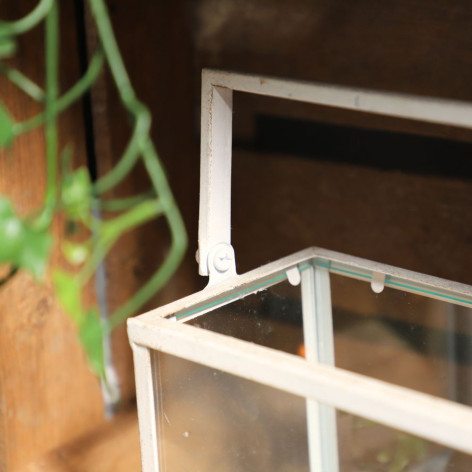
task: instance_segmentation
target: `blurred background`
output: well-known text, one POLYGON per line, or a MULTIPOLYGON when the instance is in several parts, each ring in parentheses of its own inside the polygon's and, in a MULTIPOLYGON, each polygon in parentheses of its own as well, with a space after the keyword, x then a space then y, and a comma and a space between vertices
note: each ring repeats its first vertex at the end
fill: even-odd
MULTIPOLYGON (((186 224, 190 242, 185 261, 171 281, 145 308, 150 309, 202 289, 207 281, 197 275, 196 259, 198 219, 200 92, 202 67, 470 101, 472 97, 472 11, 467 0, 408 1, 284 0, 114 0, 108 2, 115 33, 138 97, 149 106, 153 116, 152 134, 186 224)), ((309 246, 318 246, 460 282, 471 284, 472 202, 471 131, 235 93, 234 103, 232 232, 239 273, 309 246)), ((112 336, 113 363, 120 382, 121 399, 111 420, 105 418, 100 386, 87 368, 71 325, 61 314, 47 285, 39 287, 27 276, 22 274, 0 289, 0 471, 118 471, 140 470, 132 358, 124 328, 117 329, 112 336)), ((101 176, 116 162, 130 135, 129 125, 107 72, 88 97, 64 113, 60 122, 62 143, 73 142, 77 160, 88 164, 93 176, 101 176)), ((106 261, 107 299, 110 309, 119 305, 144 282, 164 257, 170 239, 164 222, 158 220, 130 233, 121 239, 106 261)), ((45 186, 43 138, 40 130, 22 137, 0 159, 0 192, 9 194, 24 212, 38 204, 45 186)), ((61 90, 67 90, 85 68, 97 36, 87 5, 80 0, 61 2, 61 90)), ((41 84, 43 77, 43 30, 39 28, 21 38, 15 65, 41 84)), ((2 77, 0 92, 16 119, 32 116, 35 106, 2 77)), ((138 165, 133 173, 112 195, 123 196, 149 188, 145 172, 138 165)), ((1 19, 19 18, 31 9, 34 2, 1 0, 1 19)), ((461 349, 465 367, 470 362, 470 323, 458 321, 465 337, 461 349)))

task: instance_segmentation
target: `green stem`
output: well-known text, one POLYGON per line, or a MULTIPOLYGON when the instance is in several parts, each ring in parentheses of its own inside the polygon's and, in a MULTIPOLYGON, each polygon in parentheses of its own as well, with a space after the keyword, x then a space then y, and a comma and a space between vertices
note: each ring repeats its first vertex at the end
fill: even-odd
POLYGON ((26 16, 16 21, 8 22, 0 21, 0 37, 6 36, 19 35, 33 28, 46 17, 53 6, 56 0, 41 0, 35 8, 26 16))
POLYGON ((184 225, 181 216, 166 180, 164 176, 164 172, 151 140, 147 139, 143 153, 144 163, 153 183, 154 187, 160 189, 160 198, 165 209, 165 214, 170 228, 172 244, 171 248, 165 260, 159 268, 149 280, 123 305, 114 312, 108 319, 107 329, 110 331, 123 322, 130 316, 136 313, 157 291, 163 287, 174 273, 181 262, 187 246, 187 237, 184 225))
POLYGON ((45 129, 46 153, 47 167, 47 186, 45 198, 44 224, 49 225, 52 221, 57 195, 57 163, 58 141, 58 133, 56 119, 54 112, 54 103, 57 97, 59 89, 58 82, 59 35, 58 20, 59 20, 58 9, 58 1, 54 0, 52 5, 46 18, 45 27, 46 69, 45 106, 45 114, 46 118, 45 129))
POLYGON ((162 201, 155 199, 153 200, 144 201, 127 212, 111 220, 104 222, 100 230, 100 235, 103 240, 115 242, 121 234, 155 217, 163 212, 162 201))
POLYGON ((128 210, 129 209, 144 201, 148 200, 156 196, 154 190, 150 190, 150 191, 129 197, 122 198, 118 199, 106 200, 93 199, 92 204, 93 209, 115 212, 128 210))
POLYGON ((94 255, 90 261, 82 270, 80 274, 81 283, 85 284, 95 271, 98 266, 117 239, 124 233, 162 214, 163 210, 160 200, 155 199, 144 201, 127 212, 111 220, 104 222, 95 221, 98 227, 94 231, 97 236, 96 246, 94 251, 94 255))
MULTIPOLYGON (((181 261, 187 245, 187 238, 182 219, 166 181, 165 174, 149 136, 150 120, 149 112, 136 98, 128 76, 115 39, 104 1, 100 0, 89 0, 100 38, 114 79, 123 104, 134 116, 136 121, 133 135, 127 150, 133 145, 138 144, 138 150, 142 155, 153 186, 159 198, 171 231, 172 246, 163 264, 138 292, 112 315, 109 319, 107 328, 111 330, 133 314, 149 300, 157 290, 161 288, 175 271, 181 261)), ((102 191, 105 186, 108 190, 126 175, 126 171, 137 157, 131 151, 128 156, 123 156, 120 162, 122 169, 109 180, 107 185, 99 186, 98 190, 102 191)))
POLYGON ((78 275, 78 279, 81 286, 83 287, 94 273, 99 265, 105 258, 107 254, 111 248, 113 244, 112 242, 106 242, 98 240, 95 245, 91 259, 88 260, 86 264, 83 268, 78 275))
POLYGON ((15 40, 11 38, 7 37, 0 37, 0 58, 5 58, 12 57, 15 53, 17 49, 17 44, 15 40))
POLYGON ((151 119, 150 113, 142 103, 137 99, 131 84, 118 47, 109 18, 105 4, 103 0, 89 0, 92 13, 95 19, 100 38, 115 82, 122 102, 127 110, 135 117, 135 123, 133 133, 128 146, 118 164, 107 174, 97 181, 95 188, 96 194, 101 194, 111 189, 124 179, 136 162, 139 157, 139 150, 143 145, 150 131, 151 119))
POLYGON ((137 312, 146 302, 150 300, 153 295, 166 284, 181 262, 185 250, 185 246, 173 240, 171 248, 165 260, 154 274, 125 304, 119 307, 108 319, 104 330, 111 331, 125 321, 129 317, 137 312))
MULTIPOLYGON (((52 114, 56 116, 67 108, 81 97, 90 87, 95 81, 101 72, 104 60, 103 52, 100 48, 94 54, 86 72, 76 84, 69 89, 66 93, 56 100, 52 107, 52 114)), ((17 124, 15 127, 15 134, 18 135, 30 131, 36 127, 42 125, 46 120, 46 113, 42 113, 25 122, 17 124)))
POLYGON ((103 0, 89 0, 91 10, 95 20, 101 41, 105 50, 109 65, 121 98, 124 104, 128 104, 136 97, 122 59, 114 34, 107 10, 106 6, 103 0))
POLYGON ((164 170, 158 156, 150 137, 147 141, 143 154, 144 163, 155 189, 163 203, 171 233, 172 239, 182 256, 187 246, 188 241, 185 226, 183 222, 182 217, 166 179, 164 170))
POLYGON ((143 149, 143 157, 144 163, 156 192, 159 196, 165 209, 173 240, 175 240, 177 246, 185 249, 187 244, 187 237, 185 227, 181 215, 167 181, 163 167, 158 157, 158 155, 150 138, 148 138, 143 149))
POLYGON ((2 74, 29 96, 35 100, 39 102, 44 102, 44 91, 35 83, 19 71, 5 64, 0 62, 0 73, 2 74))
POLYGON ((140 146, 143 139, 145 139, 150 130, 151 122, 150 114, 144 106, 141 106, 142 110, 138 107, 139 110, 134 127, 132 136, 125 151, 119 161, 112 170, 102 177, 98 179, 94 186, 94 192, 96 195, 100 195, 110 190, 123 180, 132 169, 139 157, 140 146))

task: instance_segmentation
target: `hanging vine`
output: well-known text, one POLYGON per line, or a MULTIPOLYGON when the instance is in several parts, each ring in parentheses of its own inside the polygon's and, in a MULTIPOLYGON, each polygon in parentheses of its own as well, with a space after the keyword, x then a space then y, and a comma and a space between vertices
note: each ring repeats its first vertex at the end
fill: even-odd
POLYGON ((93 371, 105 381, 103 337, 139 309, 167 282, 178 266, 183 256, 187 242, 184 226, 150 135, 151 117, 149 110, 138 99, 130 81, 117 44, 104 0, 88 0, 99 38, 99 46, 92 56, 85 74, 66 92, 61 95, 59 88, 59 0, 41 0, 31 12, 19 20, 10 22, 0 21, 0 72, 30 97, 44 106, 41 113, 23 122, 16 122, 0 100, 0 148, 10 146, 17 137, 40 126, 44 127, 46 155, 47 186, 41 208, 24 218, 19 217, 7 196, 0 196, 0 263, 9 265, 9 274, 2 280, 3 284, 20 269, 27 270, 39 281, 44 275, 49 261, 53 240, 51 225, 56 214, 62 212, 69 223, 80 230, 85 236, 79 243, 73 238, 62 242, 62 251, 69 262, 80 267, 77 273, 57 269, 53 270, 53 281, 58 301, 77 327, 79 337, 93 371), (99 77, 106 64, 109 68, 123 106, 131 117, 132 129, 131 137, 122 155, 113 169, 92 184, 87 167, 72 169, 72 153, 69 148, 59 149, 57 120, 61 113, 86 93, 99 77), (170 229, 172 243, 165 260, 146 283, 105 321, 101 320, 97 308, 84 308, 82 301, 82 291, 113 245, 122 234, 157 217, 165 218, 170 229), (17 47, 16 37, 41 24, 45 27, 45 74, 44 89, 4 61, 15 54, 17 47), (112 189, 126 177, 141 158, 151 181, 153 191, 118 200, 103 199, 102 195, 112 189), (114 218, 101 221, 94 210, 101 210, 118 213, 114 218))

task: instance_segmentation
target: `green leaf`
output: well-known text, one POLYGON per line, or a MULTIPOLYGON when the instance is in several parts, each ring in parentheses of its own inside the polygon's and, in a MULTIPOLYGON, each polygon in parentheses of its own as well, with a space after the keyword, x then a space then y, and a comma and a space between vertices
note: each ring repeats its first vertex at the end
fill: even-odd
POLYGON ((14 132, 14 122, 6 108, 0 100, 0 147, 9 146, 13 141, 15 135, 14 132))
POLYGON ((22 244, 24 236, 24 226, 20 219, 14 214, 13 208, 9 200, 3 197, 0 201, 0 262, 12 262, 16 260, 22 244))
POLYGON ((16 267, 28 270, 38 279, 42 276, 46 268, 52 243, 52 239, 46 230, 38 230, 34 228, 27 222, 15 215, 11 204, 7 198, 0 198, 0 262, 9 263, 16 267))
POLYGON ((84 166, 65 176, 62 181, 62 190, 61 188, 62 203, 65 211, 68 217, 73 220, 78 220, 87 221, 90 219, 92 199, 92 187, 88 171, 84 166))
POLYGON ((74 265, 78 265, 83 264, 90 254, 90 250, 88 246, 84 244, 80 244, 74 243, 67 241, 65 241, 62 246, 62 250, 64 255, 69 262, 74 265))
POLYGON ((66 313, 78 327, 81 325, 84 319, 84 314, 82 313, 81 292, 81 287, 78 279, 70 274, 60 270, 55 270, 53 274, 53 281, 59 303, 66 313))
POLYGON ((85 313, 82 309, 81 296, 81 287, 77 277, 60 270, 56 270, 53 275, 53 280, 58 301, 67 314, 77 326, 79 331, 79 339, 86 355, 90 366, 93 371, 103 379, 105 379, 105 373, 103 347, 104 328, 100 319, 96 311, 92 309, 85 313))
POLYGON ((28 270, 38 279, 40 278, 45 271, 47 265, 49 253, 52 243, 52 239, 49 233, 45 231, 41 232, 32 231, 27 226, 26 229, 25 238, 23 247, 18 259, 19 265, 28 270))
POLYGON ((95 310, 90 310, 86 315, 81 327, 80 325, 79 337, 88 359, 89 364, 93 371, 103 379, 105 376, 105 372, 103 346, 103 341, 104 329, 98 314, 95 310))

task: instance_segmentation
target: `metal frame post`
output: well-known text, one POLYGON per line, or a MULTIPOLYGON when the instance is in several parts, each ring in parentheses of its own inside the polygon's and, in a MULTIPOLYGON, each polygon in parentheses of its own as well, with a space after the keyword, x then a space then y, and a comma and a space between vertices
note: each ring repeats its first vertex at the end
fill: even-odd
MULTIPOLYGON (((325 269, 311 266, 302 272, 302 298, 303 328, 305 348, 305 356, 308 362, 319 363, 334 366, 334 340, 329 272, 325 269)), ((323 470, 335 472, 339 471, 336 417, 336 411, 332 407, 320 404, 312 400, 306 400, 307 413, 308 443, 309 448, 310 470, 314 471, 323 470)))

